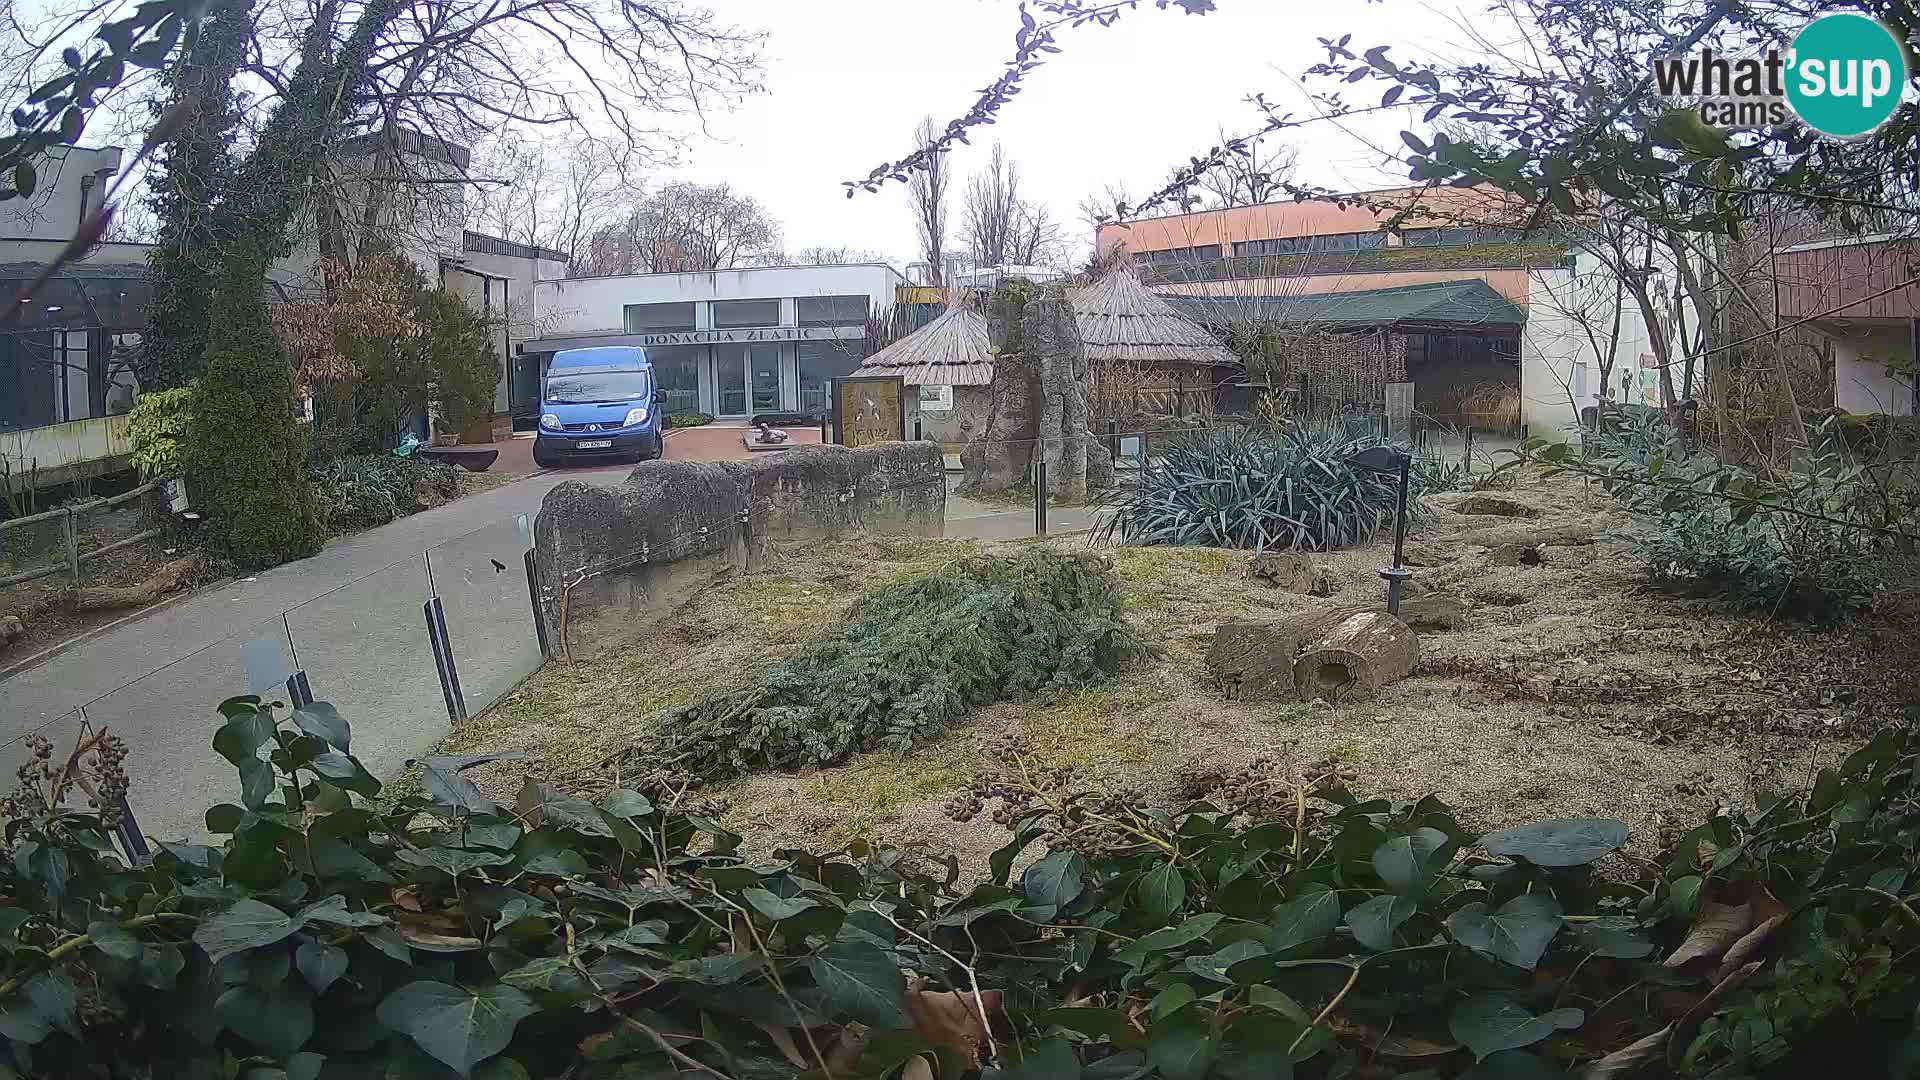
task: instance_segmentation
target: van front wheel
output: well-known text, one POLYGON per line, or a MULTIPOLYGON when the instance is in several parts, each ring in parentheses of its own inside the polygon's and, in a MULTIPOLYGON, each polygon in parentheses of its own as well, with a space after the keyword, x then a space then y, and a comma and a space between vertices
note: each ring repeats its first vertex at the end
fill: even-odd
POLYGON ((562 462, 559 456, 547 452, 543 447, 541 441, 536 439, 534 445, 532 454, 534 463, 539 468, 551 468, 559 466, 562 462))

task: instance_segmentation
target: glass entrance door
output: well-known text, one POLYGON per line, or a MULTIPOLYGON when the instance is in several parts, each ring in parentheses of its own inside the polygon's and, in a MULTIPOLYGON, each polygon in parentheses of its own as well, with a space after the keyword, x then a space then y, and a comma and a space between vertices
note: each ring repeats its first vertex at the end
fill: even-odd
POLYGON ((773 412, 780 409, 780 379, 779 346, 771 345, 754 345, 749 348, 749 368, 751 404, 753 413, 773 412))
POLYGON ((715 380, 718 415, 725 416, 746 415, 746 347, 739 345, 719 345, 714 348, 715 380))

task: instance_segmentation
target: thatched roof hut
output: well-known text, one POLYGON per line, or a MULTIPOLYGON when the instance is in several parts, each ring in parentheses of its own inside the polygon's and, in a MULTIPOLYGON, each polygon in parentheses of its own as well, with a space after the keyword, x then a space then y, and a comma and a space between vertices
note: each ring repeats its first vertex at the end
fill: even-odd
POLYGON ((853 374, 862 376, 899 375, 907 385, 988 386, 994 379, 987 320, 981 312, 964 303, 955 306, 920 329, 866 358, 853 374))
POLYGON ((1113 268, 1072 297, 1079 332, 1091 363, 1118 362, 1148 365, 1181 364, 1209 367, 1237 365, 1239 359, 1206 329, 1179 313, 1167 300, 1149 290, 1127 266, 1113 268))

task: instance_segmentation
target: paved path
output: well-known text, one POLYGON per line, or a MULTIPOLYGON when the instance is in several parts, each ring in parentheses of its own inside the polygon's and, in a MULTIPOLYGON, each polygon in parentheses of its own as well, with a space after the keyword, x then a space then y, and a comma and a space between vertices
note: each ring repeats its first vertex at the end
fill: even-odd
MULTIPOLYGON (((424 551, 443 545, 434 556, 450 621, 462 617, 467 626, 501 625, 482 617, 517 586, 517 615, 528 605, 523 567, 512 561, 516 514, 534 514, 548 490, 569 479, 616 485, 630 469, 619 467, 543 474, 330 543, 313 557, 204 591, 95 635, 0 682, 0 777, 8 777, 25 754, 25 737, 44 730, 60 750, 71 745, 76 706, 86 703, 92 724, 110 726, 133 746, 134 809, 148 833, 165 838, 199 830, 198 810, 185 814, 170 807, 203 807, 238 794, 234 772, 208 749, 213 705, 250 685, 241 658, 243 641, 264 642, 251 648, 259 669, 285 668, 289 659, 288 632, 319 693, 352 709, 359 751, 376 771, 390 772, 443 734, 446 718, 435 671, 422 629, 427 590, 424 551), (503 553, 510 572, 495 571, 487 558, 503 553), (501 582, 471 575, 475 562, 501 582)), ((494 663, 476 662, 477 679, 498 665, 503 644, 468 636, 467 651, 494 663)))
MULTIPOLYGON (((94 727, 109 726, 133 747, 131 800, 145 832, 164 839, 202 833, 202 809, 237 797, 236 773, 209 750, 214 706, 228 696, 253 690, 271 693, 294 667, 305 669, 317 697, 335 703, 355 727, 354 750, 377 775, 390 775, 442 737, 447 727, 445 703, 424 628, 423 605, 438 587, 466 698, 472 707, 491 701, 540 663, 521 555, 528 543, 515 515, 532 516, 553 486, 573 478, 611 487, 626 478, 629 466, 544 473, 328 544, 319 555, 206 590, 105 630, 0 681, 0 779, 26 758, 26 737, 43 731, 61 752, 72 745, 81 704, 94 727)), ((949 495, 947 535, 1002 540, 1034 535, 1032 507, 989 504, 949 495)), ((1085 531, 1092 522, 1087 511, 1053 508, 1048 515, 1050 533, 1085 531)))

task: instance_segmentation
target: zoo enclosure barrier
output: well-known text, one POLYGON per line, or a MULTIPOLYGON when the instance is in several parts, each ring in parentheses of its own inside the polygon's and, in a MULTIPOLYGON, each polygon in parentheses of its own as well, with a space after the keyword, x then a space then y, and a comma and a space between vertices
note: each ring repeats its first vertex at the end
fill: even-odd
POLYGON ((159 481, 150 481, 122 494, 106 498, 98 498, 0 522, 0 587, 23 584, 65 572, 74 584, 80 584, 83 565, 101 557, 164 535, 164 528, 154 524, 102 545, 84 550, 81 544, 81 518, 139 502, 161 490, 159 481), (53 561, 22 567, 30 559, 43 558, 58 551, 58 557, 53 561))
MULTIPOLYGON (((405 558, 278 613, 55 715, 22 717, 0 748, 0 767, 10 772, 30 758, 29 739, 43 735, 61 761, 86 733, 111 730, 139 752, 156 751, 161 760, 194 763, 210 758, 211 723, 220 701, 244 693, 297 705, 325 699, 350 719, 380 717, 385 732, 364 724, 356 733, 355 750, 376 775, 394 775, 419 748, 419 740, 395 732, 444 732, 492 704, 540 667, 546 659, 531 573, 530 515, 500 520, 405 558)), ((135 770, 127 809, 136 839, 144 822, 156 836, 198 831, 195 820, 178 818, 179 807, 204 808, 209 796, 191 774, 135 770)))

